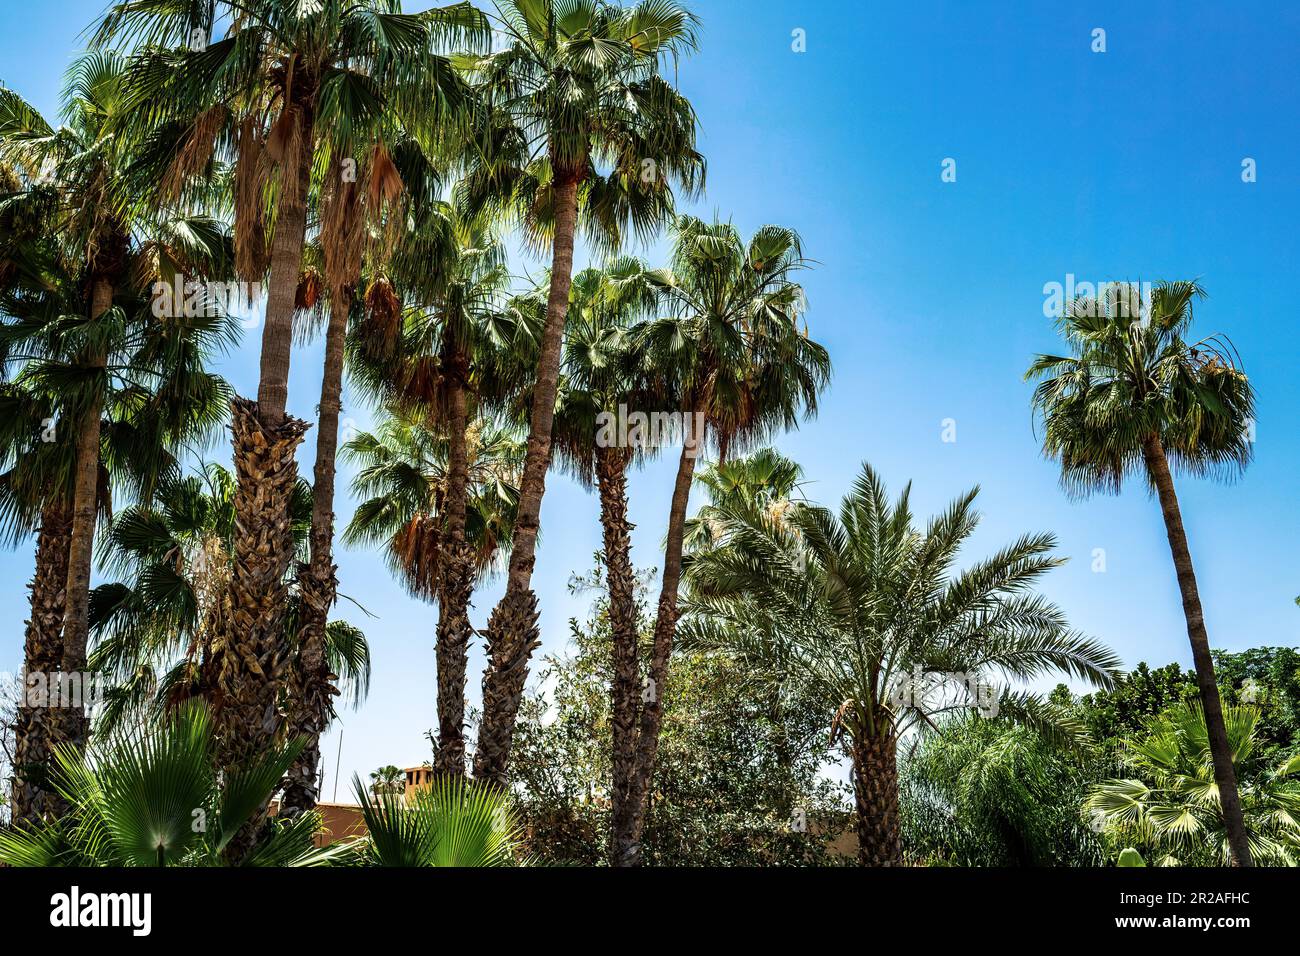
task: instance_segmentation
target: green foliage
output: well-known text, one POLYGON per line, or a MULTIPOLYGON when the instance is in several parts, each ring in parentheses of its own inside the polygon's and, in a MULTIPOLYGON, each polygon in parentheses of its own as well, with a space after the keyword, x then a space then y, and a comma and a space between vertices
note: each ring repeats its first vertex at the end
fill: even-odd
POLYGON ((354 779, 354 791, 367 827, 368 837, 353 847, 361 865, 408 867, 496 867, 517 865, 521 832, 508 797, 499 791, 461 778, 437 777, 429 788, 416 790, 412 799, 406 800, 392 787, 367 787, 357 775, 354 779))
MULTIPOLYGON (((675 652, 665 695, 665 720, 653 780, 644 844, 647 862, 660 865, 794 865, 832 862, 827 843, 847 825, 839 787, 817 773, 828 755, 826 723, 819 711, 798 700, 777 709, 762 687, 744 679, 739 661, 722 655, 675 652)), ((610 760, 610 631, 604 598, 600 598, 585 622, 571 622, 571 655, 548 658, 541 682, 548 692, 525 697, 515 738, 512 772, 532 851, 545 861, 599 865, 608 859, 610 760)), ((647 609, 642 595, 639 605, 645 642, 649 643, 647 609)), ((600 588, 599 572, 573 586, 600 588)))
MULTIPOLYGON (((1198 701, 1180 704, 1146 722, 1144 735, 1128 741, 1123 762, 1133 777, 1106 780, 1093 789, 1086 806, 1101 813, 1109 836, 1118 844, 1151 850, 1160 865, 1218 865, 1229 859, 1217 787, 1214 779, 1204 715, 1198 701)), ((1300 760, 1295 757, 1270 765, 1259 755, 1256 731, 1260 711, 1250 706, 1224 707, 1224 719, 1237 778, 1252 858, 1264 865, 1296 865, 1300 847, 1300 760)))
POLYGON ((1114 749, 1125 739, 1144 731, 1148 721, 1176 704, 1195 698, 1198 692, 1194 672, 1184 672, 1176 662, 1151 670, 1145 662, 1140 662, 1135 669, 1122 675, 1111 689, 1098 690, 1080 699, 1080 712, 1089 730, 1100 745, 1114 749))
POLYGON ((1097 866, 1103 862, 1104 844, 1081 817, 1080 807, 1099 768, 1099 761, 1089 748, 1065 745, 1027 725, 1000 717, 993 720, 969 713, 942 722, 935 733, 920 738, 911 754, 902 760, 900 776, 904 842, 909 855, 928 862, 968 866, 1097 866))
MULTIPOLYGON (((300 742, 275 747, 233 776, 220 782, 212 762, 212 726, 206 709, 194 702, 176 711, 163 724, 97 739, 87 755, 66 747, 58 751, 54 787, 70 804, 69 814, 31 829, 0 833, 0 862, 13 866, 123 867, 130 866, 226 866, 224 851, 231 838, 248 822, 261 814, 301 748, 300 742)), ((320 823, 316 814, 305 814, 291 822, 267 822, 258 845, 240 865, 255 866, 303 866, 326 864, 341 851, 315 849, 312 838, 320 823)))

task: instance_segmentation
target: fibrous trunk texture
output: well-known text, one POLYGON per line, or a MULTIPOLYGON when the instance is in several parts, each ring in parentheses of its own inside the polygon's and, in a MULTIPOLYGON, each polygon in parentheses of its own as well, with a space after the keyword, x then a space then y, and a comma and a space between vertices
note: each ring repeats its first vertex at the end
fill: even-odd
MULTIPOLYGON (((210 696, 217 735, 217 762, 222 769, 232 772, 263 752, 274 742, 280 729, 279 696, 287 663, 283 615, 287 599, 286 575, 293 556, 289 504, 297 476, 294 453, 308 426, 298 419, 284 418, 278 426, 266 427, 259 418, 256 403, 238 398, 232 401, 232 427, 236 476, 234 557, 226 616, 214 636, 203 683, 210 696)), ((252 841, 232 841, 231 858, 240 858, 252 841)))
MULTIPOLYGON (((77 427, 75 450, 73 511, 68 564, 62 644, 62 670, 66 678, 84 683, 87 678, 87 657, 89 596, 99 491, 100 450, 104 383, 97 382, 77 427)), ((75 706, 60 706, 56 711, 62 739, 72 746, 84 747, 89 733, 89 722, 82 699, 75 706)), ((111 282, 101 278, 92 283, 91 319, 100 318, 112 305, 114 290, 111 282)), ((106 366, 107 356, 102 350, 88 357, 93 373, 100 374, 106 366)))
POLYGON ((472 631, 469 619, 469 607, 474 581, 474 556, 466 540, 468 481, 467 431, 468 427, 467 398, 464 379, 466 369, 462 356, 448 363, 449 446, 447 484, 444 500, 445 534, 438 589, 439 615, 436 639, 438 739, 433 771, 440 775, 464 776, 465 770, 464 712, 468 647, 472 631))
POLYGON ((896 742, 892 735, 859 738, 853 742, 852 758, 856 824, 859 843, 858 860, 860 865, 878 867, 901 866, 903 861, 899 814, 899 791, 896 758, 896 742))
POLYGON ((326 335, 324 369, 318 418, 309 563, 299 570, 299 612, 297 646, 288 686, 289 714, 286 730, 289 737, 302 737, 307 742, 288 772, 280 804, 280 814, 293 818, 314 808, 319 798, 320 739, 334 713, 332 699, 338 694, 337 675, 331 673, 326 651, 328 617, 336 598, 337 579, 331 551, 334 529, 334 499, 344 351, 351 296, 342 293, 332 303, 326 335))
POLYGON ((632 525, 627 519, 626 473, 631 457, 629 449, 598 448, 596 454, 596 473, 600 502, 612 642, 611 654, 612 798, 612 839, 610 845, 610 864, 625 865, 624 854, 635 844, 638 819, 634 796, 639 707, 641 690, 638 639, 635 605, 635 581, 630 554, 632 525))
POLYGON ((513 537, 506 592, 489 619, 487 637, 488 663, 483 680, 483 711, 474 763, 474 776, 477 780, 505 785, 514 726, 527 676, 529 659, 533 650, 540 645, 536 596, 531 589, 541 505, 549 462, 565 319, 567 314, 572 274, 578 176, 561 176, 554 186, 555 227, 549 297, 533 395, 530 429, 513 537))
MULTIPOLYGON (((31 615, 26 627, 24 654, 24 690, 30 686, 28 679, 40 680, 48 689, 50 678, 60 672, 62 664, 62 628, 64 613, 72 519, 65 507, 51 506, 43 511, 37 546, 35 574, 30 586, 31 615)), ((40 699, 28 699, 25 695, 17 711, 15 733, 14 776, 12 790, 12 820, 15 825, 35 824, 42 819, 56 817, 66 810, 65 802, 48 787, 54 745, 60 740, 55 711, 40 699)))
POLYGON ((1159 437, 1151 434, 1143 442, 1144 460, 1159 499, 1181 594, 1186 623, 1207 730, 1213 765, 1229 846, 1232 866, 1251 866, 1252 862, 1232 755, 1227 735, 1204 616, 1188 543, 1182 522, 1180 509, 1166 455, 1159 437))

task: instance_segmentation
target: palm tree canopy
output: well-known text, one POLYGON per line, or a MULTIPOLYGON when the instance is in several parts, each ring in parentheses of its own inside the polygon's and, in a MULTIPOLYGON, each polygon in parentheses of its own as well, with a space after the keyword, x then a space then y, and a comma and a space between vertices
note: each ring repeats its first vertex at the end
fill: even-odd
POLYGON ((1044 453, 1060 461, 1062 486, 1074 494, 1085 495, 1095 490, 1118 491, 1127 475, 1143 468, 1143 440, 1157 436, 1174 466, 1192 474, 1229 477, 1245 468, 1252 455, 1253 390, 1231 341, 1219 333, 1189 342, 1196 304, 1206 297, 1203 288, 1193 281, 1159 283, 1152 292, 1149 307, 1138 300, 1138 290, 1128 285, 1112 285, 1100 296, 1071 302, 1057 325, 1070 348, 1069 355, 1038 355, 1025 377, 1039 380, 1032 402, 1042 421, 1044 453))
POLYGON ((534 246, 543 244, 554 223, 553 187, 560 183, 578 183, 582 222, 591 240, 613 251, 628 231, 645 240, 673 213, 672 183, 691 195, 704 186, 704 159, 695 148, 696 116, 688 101, 659 74, 665 64, 696 48, 696 17, 672 0, 647 0, 627 6, 599 0, 496 0, 493 24, 504 42, 490 53, 455 58, 489 110, 469 156, 468 170, 458 198, 470 208, 491 207, 517 216, 534 246))
POLYGON ((977 489, 964 494, 921 530, 914 525, 907 488, 892 504, 878 475, 867 464, 836 514, 819 506, 795 502, 778 521, 752 509, 718 508, 721 542, 695 556, 688 575, 691 592, 684 644, 732 649, 768 666, 774 680, 792 680, 821 701, 853 738, 895 735, 942 712, 966 707, 1018 706, 1020 698, 993 683, 997 678, 1028 680, 1056 670, 1108 687, 1120 662, 1106 647, 1069 629, 1061 610, 1032 590, 1037 580, 1064 561, 1051 553, 1056 543, 1050 534, 1028 535, 961 571, 954 567, 960 550, 980 520, 973 507, 977 489))
POLYGON ((794 280, 795 273, 809 266, 798 233, 785 227, 764 225, 746 242, 732 224, 681 215, 675 222, 672 268, 652 274, 666 300, 667 315, 639 325, 635 331, 651 367, 662 371, 662 388, 679 398, 683 409, 702 412, 724 459, 731 444, 749 444, 779 431, 797 427, 801 418, 816 411, 818 397, 830 379, 830 360, 825 348, 809 338, 803 316, 806 306, 803 288, 794 280))
MULTIPOLYGON (((361 432, 343 446, 342 455, 359 466, 352 491, 363 498, 342 536, 347 545, 385 545, 390 565, 414 595, 430 599, 437 597, 438 570, 442 555, 442 503, 447 479, 448 437, 427 425, 423 417, 394 413, 371 432, 361 432)), ((467 435, 469 468, 465 540, 474 550, 477 569, 484 576, 498 566, 508 552, 518 495, 518 483, 524 455, 524 443, 516 429, 480 419, 467 435)))

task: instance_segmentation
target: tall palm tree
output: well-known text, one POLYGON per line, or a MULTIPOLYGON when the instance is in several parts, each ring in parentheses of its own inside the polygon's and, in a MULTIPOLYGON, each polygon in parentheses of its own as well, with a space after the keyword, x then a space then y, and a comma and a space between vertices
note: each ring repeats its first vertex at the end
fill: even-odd
POLYGON ((890 866, 902 864, 896 748, 901 735, 943 712, 974 707, 1034 709, 995 681, 999 678, 1029 680, 1056 669, 1107 687, 1119 663, 1109 649, 1070 630, 1060 610, 1030 589, 1043 574, 1064 562, 1050 554, 1056 544, 1051 535, 1028 535, 960 572, 956 566, 960 550, 978 526, 974 489, 957 499, 922 530, 915 526, 909 505, 910 485, 892 505, 878 475, 866 464, 836 514, 822 507, 794 503, 779 522, 751 508, 718 509, 719 544, 697 555, 690 569, 692 598, 687 607, 696 646, 726 649, 765 665, 767 673, 796 681, 821 704, 834 737, 842 740, 852 765, 860 864, 890 866))
POLYGON ((696 461, 706 441, 713 441, 723 459, 731 448, 755 441, 781 428, 797 427, 801 415, 815 413, 819 393, 830 378, 827 350, 809 338, 802 320, 805 296, 793 275, 806 265, 797 233, 779 226, 762 226, 746 243, 732 224, 681 216, 675 224, 672 267, 655 278, 667 302, 668 315, 640 325, 635 333, 647 355, 646 366, 659 372, 659 393, 672 400, 682 415, 683 440, 670 509, 661 585, 644 699, 638 707, 634 769, 624 794, 615 790, 616 813, 615 852, 622 865, 637 865, 641 859, 639 843, 663 713, 659 691, 667 685, 667 673, 676 631, 687 510, 696 461))
POLYGON ((1147 309, 1139 307, 1137 288, 1122 284, 1111 285, 1100 298, 1073 301, 1058 324, 1071 352, 1067 356, 1040 355, 1027 371, 1026 379, 1039 379, 1032 402, 1044 425, 1043 452, 1061 462, 1061 482, 1068 492, 1083 497, 1095 491, 1119 492, 1126 477, 1139 468, 1160 502, 1179 587, 1234 865, 1251 866, 1250 852, 1196 578, 1170 466, 1192 474, 1228 478, 1244 469, 1252 454, 1250 433, 1254 404, 1254 391, 1229 340, 1218 334, 1189 343, 1194 304, 1206 294, 1194 281, 1158 284, 1147 309))
MULTIPOLYGON (((221 420, 228 391, 223 380, 204 369, 211 352, 232 342, 232 327, 215 303, 202 302, 197 315, 155 315, 154 283, 174 283, 179 273, 220 274, 229 257, 227 236, 212 218, 178 209, 160 213, 120 205, 122 166, 129 156, 107 125, 120 105, 124 63, 110 54, 80 58, 70 72, 65 105, 66 125, 55 130, 12 91, 0 91, 0 153, 23 172, 0 203, 0 220, 7 228, 0 242, 0 308, 6 372, 16 370, 23 389, 44 407, 41 439, 19 447, 9 486, 42 521, 26 667, 29 672, 85 674, 90 565, 96 514, 106 512, 108 478, 135 494, 147 494, 155 481, 176 467, 172 455, 181 444, 202 440, 221 420), (108 277, 97 251, 88 265, 87 243, 101 240, 104 229, 128 229, 130 234, 114 233, 118 256, 108 277), (113 307, 88 320, 106 283, 112 286, 113 307), (79 525, 75 515, 79 495, 84 508, 79 525)), ((81 706, 50 714, 20 713, 20 764, 32 770, 46 765, 55 739, 83 742, 88 726, 81 706)), ((41 801, 32 779, 24 780, 19 801, 30 807, 41 801)))
POLYGON ((471 205, 487 196, 520 210, 530 237, 539 245, 550 235, 551 265, 545 323, 538 353, 527 454, 505 594, 488 623, 488 664, 483 681, 483 711, 473 771, 478 780, 504 784, 515 722, 533 650, 538 646, 537 599, 531 588, 541 505, 550 460, 554 414, 580 207, 595 235, 606 238, 630 229, 643 236, 657 228, 672 207, 671 180, 691 192, 703 182, 703 161, 695 149, 695 116, 687 100, 659 75, 664 61, 695 47, 695 17, 672 0, 649 0, 625 7, 600 0, 496 0, 494 25, 505 42, 490 54, 461 61, 490 110, 482 161, 472 167, 463 196, 471 205))
POLYGON ((324 302, 316 301, 312 284, 318 274, 314 268, 304 273, 296 301, 309 312, 320 308, 327 312, 323 372, 317 422, 309 558, 299 567, 297 652, 288 671, 289 694, 298 704, 287 717, 287 732, 308 740, 291 770, 280 802, 281 812, 292 817, 315 806, 321 735, 331 718, 331 672, 326 650, 329 613, 337 597, 336 570, 333 561, 335 476, 347 331, 367 255, 382 259, 388 254, 395 226, 418 216, 422 221, 441 176, 426 160, 420 146, 390 118, 363 131, 353 127, 332 131, 323 180, 316 186, 320 224, 318 245, 326 294, 324 302), (362 154, 360 163, 351 157, 362 154))
POLYGON ((467 616, 474 583, 500 566, 510 545, 518 502, 518 484, 525 450, 518 431, 479 417, 461 437, 454 429, 430 428, 425 414, 396 411, 373 431, 360 433, 343 447, 344 457, 360 466, 352 490, 362 499, 344 533, 345 544, 384 545, 390 566, 414 596, 440 603, 440 629, 437 650, 439 732, 433 769, 442 777, 465 774, 464 718, 467 647, 473 631, 467 616), (450 588, 446 562, 468 559, 471 578, 456 589, 450 588), (461 496, 459 529, 452 523, 446 509, 456 495, 461 496), (456 491, 453 470, 463 468, 463 491, 456 491), (463 465, 454 461, 463 454, 463 465))
POLYGON ((330 0, 307 4, 284 0, 170 5, 127 1, 110 8, 95 38, 101 44, 136 41, 145 44, 134 58, 131 89, 136 125, 149 131, 152 145, 138 165, 161 189, 174 191, 217 158, 233 162, 236 245, 241 278, 256 283, 269 274, 256 405, 241 399, 232 403, 239 525, 226 639, 216 646, 223 689, 214 717, 219 728, 221 761, 231 767, 261 750, 277 731, 277 658, 288 566, 292 556, 286 515, 296 477, 295 450, 307 425, 285 414, 293 325, 306 231, 310 179, 320 137, 326 133, 346 143, 348 130, 366 128, 388 110, 428 134, 467 111, 466 89, 439 51, 451 43, 484 44, 487 34, 484 16, 467 3, 410 14, 387 0, 330 0), (211 36, 218 23, 230 24, 224 37, 211 36), (194 44, 195 31, 210 42, 194 44))
MULTIPOLYGON (((112 342, 121 337, 123 315, 113 311, 114 300, 127 280, 132 238, 130 216, 124 198, 125 169, 133 157, 131 140, 111 133, 111 124, 124 105, 124 69, 121 59, 110 55, 88 55, 76 60, 67 75, 62 107, 65 123, 56 128, 12 90, 0 90, 0 160, 22 172, 26 192, 35 192, 50 208, 45 216, 67 258, 75 263, 89 293, 79 322, 64 322, 64 347, 75 352, 64 357, 81 371, 62 409, 69 422, 74 422, 75 462, 61 670, 71 673, 85 672, 86 619, 97 501, 101 419, 104 397, 102 384, 112 342)), ((85 742, 85 716, 68 712, 62 732, 75 742, 85 742)), ((3 258, 12 262, 12 245, 3 258)))
POLYGON ((438 576, 432 595, 438 602, 437 657, 439 727, 435 771, 441 775, 465 775, 464 706, 468 648, 473 631, 468 615, 476 577, 475 546, 466 533, 471 494, 470 445, 484 434, 473 423, 494 412, 507 411, 525 386, 525 354, 515 354, 520 345, 530 346, 538 324, 534 319, 535 305, 520 311, 501 300, 508 277, 504 247, 483 217, 466 216, 452 204, 432 202, 416 228, 402 237, 384 276, 375 281, 366 317, 354 334, 354 375, 365 389, 415 421, 422 415, 446 446, 446 483, 441 487, 438 576), (390 279, 407 306, 399 317, 386 296, 378 294, 390 279))
MULTIPOLYGON (((653 275, 643 261, 624 255, 599 268, 589 268, 577 274, 571 287, 562 379, 555 419, 555 445, 562 463, 584 484, 596 486, 599 497, 611 638, 612 793, 627 793, 634 770, 636 719, 640 688, 636 578, 631 559, 631 524, 628 520, 627 472, 635 459, 654 453, 651 434, 627 436, 627 416, 672 410, 644 371, 644 357, 630 327, 659 304, 661 298, 653 275)), ((616 799, 616 814, 625 806, 616 799)))

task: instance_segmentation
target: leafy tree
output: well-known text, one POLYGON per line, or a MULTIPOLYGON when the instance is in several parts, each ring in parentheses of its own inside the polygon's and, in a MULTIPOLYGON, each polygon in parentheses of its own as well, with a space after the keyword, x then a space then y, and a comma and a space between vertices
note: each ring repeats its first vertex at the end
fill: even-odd
MULTIPOLYGON (((845 818, 840 787, 818 774, 829 752, 821 710, 795 707, 773 714, 758 684, 748 679, 741 662, 719 654, 678 652, 669 680, 660 759, 656 763, 643 842, 646 861, 666 866, 799 865, 834 862, 829 842, 841 832, 845 818)), ((611 683, 614 668, 608 651, 613 625, 601 567, 571 584, 573 590, 598 594, 587 619, 572 622, 569 652, 547 659, 541 677, 542 691, 525 696, 511 774, 530 850, 541 862, 595 865, 610 861, 612 760, 611 683)), ((649 644, 651 627, 645 575, 637 576, 636 606, 639 641, 649 644)))
MULTIPOLYGON (((1146 722, 1145 735, 1128 741, 1123 762, 1135 777, 1105 780, 1094 789, 1086 806, 1100 812, 1116 845, 1150 849, 1160 865, 1222 865, 1230 861, 1235 851, 1225 819, 1204 713, 1198 701, 1188 701, 1146 722)), ((1266 865, 1296 865, 1300 842, 1300 754, 1269 767, 1258 754, 1256 732, 1259 710, 1248 706, 1227 705, 1224 709, 1225 724, 1240 790, 1251 859, 1266 865)))
POLYGON ((745 509, 723 512, 720 544, 697 555, 690 568, 691 600, 687 606, 701 643, 732 650, 757 668, 795 680, 817 701, 825 720, 852 760, 860 863, 885 866, 902 864, 896 749, 901 734, 942 712, 973 707, 1042 714, 1032 698, 996 689, 995 678, 1027 680, 1058 669, 1103 686, 1110 685, 1119 661, 1104 646, 1070 630, 1061 611, 1030 589, 1042 575, 1063 562, 1051 554, 1056 542, 1050 534, 1028 535, 960 572, 955 566, 958 553, 978 525, 974 489, 961 496, 922 530, 915 527, 909 505, 910 487, 892 505, 877 474, 867 464, 836 515, 822 506, 793 505, 779 522, 745 509))
POLYGON ((1119 491, 1126 476, 1141 472, 1160 502, 1180 592, 1227 825, 1234 865, 1250 866, 1251 858, 1221 711, 1221 703, 1199 592, 1170 466, 1191 474, 1229 477, 1243 470, 1253 454, 1250 433, 1255 395, 1232 344, 1220 334, 1188 342, 1195 304, 1205 291, 1193 281, 1157 285, 1148 308, 1139 304, 1136 287, 1113 283, 1100 298, 1071 302, 1058 326, 1070 348, 1070 355, 1039 355, 1025 376, 1039 381, 1032 401, 1044 424, 1043 452, 1060 461, 1062 485, 1081 496, 1097 491, 1119 491))

